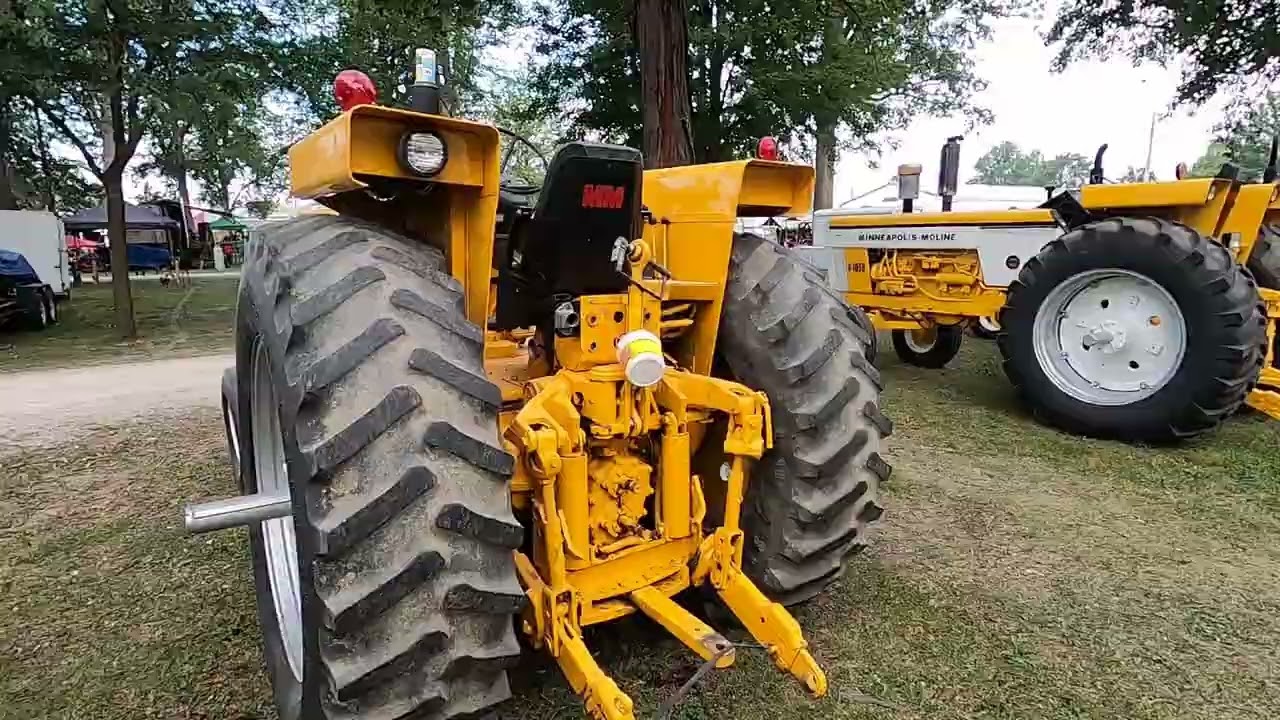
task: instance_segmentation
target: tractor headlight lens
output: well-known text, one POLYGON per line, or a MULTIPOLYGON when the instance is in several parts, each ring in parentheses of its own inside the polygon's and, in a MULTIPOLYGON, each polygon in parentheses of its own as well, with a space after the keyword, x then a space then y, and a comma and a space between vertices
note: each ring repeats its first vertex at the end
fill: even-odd
POLYGON ((447 150, 444 141, 434 132, 407 132, 402 138, 400 145, 400 152, 401 160, 407 168, 417 175, 428 177, 436 175, 445 165, 447 158, 447 150))

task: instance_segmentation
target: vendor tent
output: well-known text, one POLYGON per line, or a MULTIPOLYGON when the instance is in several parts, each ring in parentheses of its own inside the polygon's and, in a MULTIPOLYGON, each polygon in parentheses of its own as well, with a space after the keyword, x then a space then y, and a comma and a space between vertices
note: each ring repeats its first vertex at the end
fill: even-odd
MULTIPOLYGON (((150 209, 125 203, 125 218, 126 228, 130 230, 157 230, 177 229, 180 225, 174 220, 159 214, 150 209)), ((63 222, 67 231, 74 232, 106 229, 108 225, 106 207, 97 207, 88 209, 64 218, 63 222)))
POLYGON ((67 249, 80 250, 93 250, 101 247, 101 243, 76 236, 67 236, 65 240, 67 249))
POLYGON ((224 216, 209 224, 209 229, 213 231, 240 231, 247 230, 247 226, 242 223, 239 219, 232 216, 224 216))

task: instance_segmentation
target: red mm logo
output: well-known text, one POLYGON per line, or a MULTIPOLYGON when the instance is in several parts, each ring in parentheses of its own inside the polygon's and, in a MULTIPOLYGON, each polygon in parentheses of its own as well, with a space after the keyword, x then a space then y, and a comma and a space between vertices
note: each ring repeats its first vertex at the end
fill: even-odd
POLYGON ((623 206, 624 198, 624 187, 607 185, 587 184, 583 186, 583 193, 581 207, 586 208, 619 209, 623 206))

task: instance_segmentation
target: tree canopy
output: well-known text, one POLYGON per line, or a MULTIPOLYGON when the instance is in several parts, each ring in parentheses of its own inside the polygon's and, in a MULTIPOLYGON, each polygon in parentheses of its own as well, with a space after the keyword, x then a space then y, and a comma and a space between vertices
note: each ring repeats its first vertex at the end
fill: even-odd
POLYGON ((976 175, 967 182, 974 184, 1005 185, 1024 185, 1064 187, 1076 187, 1087 183, 1092 165, 1090 158, 1076 153, 1060 154, 1051 158, 1045 156, 1038 149, 1025 152, 1015 143, 1006 140, 992 148, 979 158, 975 164, 976 175))
MULTIPOLYGON (((983 86, 967 50, 988 33, 988 21, 1021 5, 1003 0, 823 0, 789 5, 784 13, 765 0, 690 0, 688 36, 689 91, 692 108, 691 128, 696 162, 717 161, 751 154, 759 137, 772 134, 794 153, 811 158, 819 123, 837 124, 846 147, 871 148, 875 132, 900 128, 919 113, 968 113, 973 120, 985 119, 986 112, 971 105, 972 94, 983 86)), ((536 69, 534 90, 541 101, 533 110, 562 118, 571 134, 641 146, 641 99, 632 2, 625 0, 557 0, 540 6, 538 53, 546 59, 536 69)))
MULTIPOLYGON (((17 4, 0 5, 0 72, 5 79, 5 99, 19 98, 37 108, 62 141, 77 149, 86 168, 101 181, 106 199, 113 268, 126 267, 123 175, 148 129, 160 128, 159 117, 180 114, 230 87, 260 87, 267 84, 278 40, 286 32, 269 13, 276 7, 264 0, 193 0, 177 3, 154 0, 30 0, 17 4)), ((114 272, 113 279, 117 327, 126 338, 135 333, 127 272, 114 272)), ((160 136, 157 147, 165 147, 172 138, 160 136)))
MULTIPOLYGON (((161 175, 189 206, 188 177, 199 179, 204 202, 223 210, 242 207, 260 212, 284 185, 283 149, 301 134, 301 126, 335 113, 331 93, 332 76, 345 67, 361 67, 377 79, 385 102, 402 97, 411 70, 410 51, 420 45, 442 49, 442 64, 455 89, 454 110, 466 101, 480 50, 517 15, 518 0, 450 0, 434 3, 369 2, 365 0, 73 0, 0 0, 0 161, 0 204, 17 204, 16 180, 39 174, 50 189, 21 184, 23 198, 40 191, 69 207, 87 194, 75 185, 77 163, 100 181, 108 208, 110 238, 124 237, 123 177, 140 146, 147 157, 134 171, 161 175), (79 156, 73 163, 60 156, 40 173, 31 171, 30 129, 38 118, 46 120, 49 132, 79 156), (300 104, 303 116, 277 110, 300 104)), ((115 273, 118 327, 126 337, 134 334, 127 273, 115 273)), ((125 264, 124 243, 112 243, 113 263, 125 264)))
POLYGON ((1176 101, 1201 104, 1223 88, 1265 87, 1280 77, 1280 3, 1238 0, 1127 0, 1123 2, 1100 2, 1096 0, 1065 0, 1059 7, 1057 17, 1045 40, 1059 47, 1054 67, 1061 69, 1074 60, 1086 57, 1107 57, 1118 51, 1127 54, 1135 63, 1148 60, 1165 63, 1180 59, 1183 63, 1182 79, 1176 91, 1176 101))
POLYGON ((327 119, 338 112, 332 93, 332 80, 340 70, 358 68, 375 80, 381 104, 407 104, 407 89, 412 81, 412 51, 420 47, 435 49, 451 95, 448 106, 456 115, 478 102, 476 80, 481 71, 482 51, 502 40, 504 34, 521 20, 521 0, 439 0, 435 2, 405 2, 357 0, 296 0, 310 5, 302 33, 288 45, 289 62, 283 67, 284 86, 298 93, 315 118, 327 119))
POLYGON ((30 102, 16 97, 0 97, 0 173, 0 209, 42 209, 57 213, 68 213, 101 204, 102 196, 99 188, 91 181, 82 163, 53 147, 54 134, 51 130, 48 119, 30 102))
POLYGON ((1273 138, 1280 133, 1280 93, 1268 93, 1256 103, 1240 107, 1216 127, 1214 138, 1189 170, 1193 177, 1210 177, 1216 175, 1225 163, 1230 162, 1238 168, 1240 180, 1257 181, 1261 179, 1269 158, 1270 148, 1273 138))

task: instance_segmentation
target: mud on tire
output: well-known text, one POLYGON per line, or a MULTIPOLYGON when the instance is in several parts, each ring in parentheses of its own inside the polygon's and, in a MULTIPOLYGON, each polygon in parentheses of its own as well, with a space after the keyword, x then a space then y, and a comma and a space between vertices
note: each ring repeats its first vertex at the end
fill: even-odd
POLYGON ((507 482, 513 459, 499 448, 496 419, 499 392, 483 374, 481 330, 464 318, 461 287, 443 271, 443 258, 437 250, 366 224, 339 217, 307 217, 270 226, 251 244, 241 283, 237 320, 238 418, 243 489, 256 490, 249 373, 255 342, 264 346, 279 407, 298 546, 303 638, 302 678, 295 678, 284 653, 266 573, 262 530, 254 528, 251 543, 265 653, 281 718, 455 718, 478 713, 510 696, 505 671, 520 655, 511 618, 524 601, 510 554, 525 534, 510 511, 507 482))
POLYGON ((878 490, 892 470, 879 454, 882 439, 889 436, 893 425, 879 409, 880 375, 867 356, 874 344, 874 332, 862 311, 850 308, 828 288, 820 272, 787 249, 751 234, 735 235, 718 347, 736 379, 769 395, 772 411, 775 447, 756 463, 748 484, 742 520, 746 536, 744 564, 746 573, 772 598, 789 605, 808 600, 842 575, 848 558, 863 547, 868 529, 882 516, 878 490))

